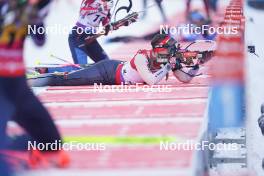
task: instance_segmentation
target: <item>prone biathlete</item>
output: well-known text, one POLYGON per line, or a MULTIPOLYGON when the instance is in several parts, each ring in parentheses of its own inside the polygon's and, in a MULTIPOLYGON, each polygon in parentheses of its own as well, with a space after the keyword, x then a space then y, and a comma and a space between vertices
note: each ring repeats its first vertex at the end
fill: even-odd
POLYGON ((73 60, 75 64, 87 64, 87 56, 89 56, 94 62, 98 62, 102 60, 108 60, 109 58, 106 53, 96 39, 90 42, 87 42, 87 38, 98 32, 99 27, 102 25, 105 30, 105 35, 107 35, 111 27, 110 22, 111 15, 110 11, 113 6, 113 0, 82 0, 81 6, 79 14, 79 18, 69 35, 68 41, 73 60))
POLYGON ((67 73, 68 72, 46 74, 38 76, 35 78, 28 79, 30 85, 34 87, 49 86, 69 86, 92 85, 96 84, 111 85, 117 85, 124 84, 128 85, 140 83, 145 83, 151 85, 157 84, 172 70, 177 79, 184 83, 190 82, 197 73, 199 69, 199 64, 191 68, 183 68, 181 64, 176 62, 171 62, 175 53, 177 49, 176 44, 176 40, 172 38, 168 35, 162 34, 158 34, 151 40, 152 50, 139 50, 135 56, 128 62, 124 62, 116 60, 107 60, 101 61, 89 67, 85 68, 75 71, 67 73))

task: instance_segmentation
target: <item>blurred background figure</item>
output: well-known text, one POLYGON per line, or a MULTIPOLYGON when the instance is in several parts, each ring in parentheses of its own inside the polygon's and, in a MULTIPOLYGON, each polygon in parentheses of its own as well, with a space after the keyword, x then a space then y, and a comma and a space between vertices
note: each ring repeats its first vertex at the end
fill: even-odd
MULTIPOLYGON (((1 129, 0 133, 1 145, 1 152, 5 148, 6 128, 7 123, 9 120, 13 120, 23 128, 32 138, 35 142, 45 144, 61 140, 61 137, 49 113, 35 96, 28 86, 25 77, 25 69, 23 57, 24 45, 25 38, 28 36, 28 25, 36 25, 38 27, 44 26, 43 21, 46 15, 43 11, 51 1, 49 0, 1 0, 0 3, 0 77, 0 120, 1 129)), ((35 44, 39 47, 45 43, 45 36, 39 35, 37 33, 31 35, 35 44)), ((0 176, 9 176, 5 166, 3 166, 4 162, 1 162, 0 167, 0 176)), ((50 152, 50 149, 45 150, 50 152)), ((55 152, 56 154, 60 152, 55 152)))
POLYGON ((217 7, 218 1, 219 0, 209 0, 209 7, 212 11, 217 12, 218 10, 218 5, 217 7))
POLYGON ((264 10, 264 0, 248 0, 247 2, 249 6, 250 6, 256 9, 264 10))
MULTIPOLYGON (((41 29, 45 28, 44 19, 45 18, 47 17, 50 7, 52 0, 38 0, 39 1, 36 5, 36 6, 38 10, 37 15, 38 16, 33 19, 32 18, 32 22, 36 27, 36 29, 41 29)), ((35 45, 39 46, 43 46, 45 44, 46 40, 46 33, 37 33, 39 32, 32 34, 31 32, 30 36, 32 40, 33 40, 35 45)), ((32 2, 36 1, 36 0, 32 0, 32 2)))
MULTIPOLYGON (((167 22, 167 18, 163 7, 162 5, 162 1, 164 0, 155 0, 156 3, 159 9, 162 16, 163 22, 167 22)), ((142 18, 144 18, 142 19, 146 18, 148 10, 148 3, 149 5, 148 1, 150 0, 143 0, 143 3, 144 13, 142 18)))
MULTIPOLYGON (((206 14, 207 15, 207 19, 211 19, 210 11, 210 7, 209 3, 210 5, 209 1, 211 0, 203 0, 206 14)), ((191 10, 191 4, 192 0, 187 0, 186 9, 186 17, 188 20, 191 10)))
MULTIPOLYGON (((195 32, 193 29, 189 29, 189 31, 182 31, 180 35, 177 35, 174 37, 181 41, 189 41, 202 40, 215 40, 217 33, 209 33, 208 31, 204 31, 204 33, 201 29, 199 33, 195 32)), ((203 25, 205 29, 209 27, 204 25, 209 25, 210 25, 211 21, 206 18, 204 14, 199 11, 195 10, 197 11, 193 11, 189 12, 189 17, 186 24, 179 25, 183 27, 188 27, 188 24, 197 27, 203 28, 203 25)))

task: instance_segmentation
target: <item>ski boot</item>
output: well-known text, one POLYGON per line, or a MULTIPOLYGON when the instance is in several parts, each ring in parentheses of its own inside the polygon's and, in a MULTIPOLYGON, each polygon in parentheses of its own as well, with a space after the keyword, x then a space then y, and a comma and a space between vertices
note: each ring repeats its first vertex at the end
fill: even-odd
POLYGON ((38 150, 32 150, 30 153, 29 161, 29 165, 34 169, 45 168, 55 167, 60 168, 66 168, 68 167, 70 163, 70 159, 68 154, 64 151, 62 150, 58 151, 46 152, 42 152, 38 150))

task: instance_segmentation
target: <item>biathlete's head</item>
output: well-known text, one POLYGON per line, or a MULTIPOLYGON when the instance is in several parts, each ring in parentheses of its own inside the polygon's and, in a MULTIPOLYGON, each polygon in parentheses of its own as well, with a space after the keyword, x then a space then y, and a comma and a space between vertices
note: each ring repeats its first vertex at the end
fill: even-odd
POLYGON ((175 55, 177 51, 177 46, 176 48, 177 41, 173 38, 166 34, 159 34, 155 35, 151 42, 153 52, 156 59, 156 62, 162 64, 167 64, 171 58, 175 55))

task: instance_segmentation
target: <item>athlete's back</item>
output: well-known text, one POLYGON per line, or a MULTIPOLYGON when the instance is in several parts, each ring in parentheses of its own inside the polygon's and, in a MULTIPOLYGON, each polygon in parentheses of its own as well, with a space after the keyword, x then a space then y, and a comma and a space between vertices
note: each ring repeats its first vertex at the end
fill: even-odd
POLYGON ((170 69, 169 64, 159 64, 155 62, 155 56, 153 56, 153 54, 152 50, 139 50, 135 56, 128 62, 124 63, 122 71, 123 76, 126 83, 127 84, 146 83, 151 85, 156 84, 162 80, 166 75, 170 69))

